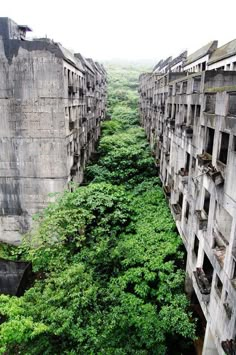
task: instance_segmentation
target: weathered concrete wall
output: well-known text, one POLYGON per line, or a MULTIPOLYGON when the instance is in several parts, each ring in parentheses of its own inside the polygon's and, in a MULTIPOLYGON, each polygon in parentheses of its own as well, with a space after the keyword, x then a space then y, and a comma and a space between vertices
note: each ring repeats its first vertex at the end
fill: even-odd
POLYGON ((187 251, 187 266, 186 270, 192 282, 193 288, 207 322, 207 330, 204 343, 203 354, 225 354, 221 344, 228 339, 235 339, 236 331, 236 220, 236 195, 234 183, 234 177, 236 173, 236 114, 235 110, 236 98, 236 72, 223 72, 208 71, 186 76, 186 73, 178 73, 183 76, 174 80, 167 74, 163 76, 152 73, 140 76, 140 111, 143 125, 155 154, 160 171, 160 176, 174 219, 187 251), (201 279, 203 275, 207 280, 208 285, 203 285, 201 279))
POLYGON ((77 58, 61 46, 47 39, 32 41, 22 41, 5 37, 0 42, 0 115, 1 119, 0 140, 0 240, 19 244, 21 234, 30 229, 33 214, 45 207, 52 199, 48 197, 48 193, 61 192, 72 181, 79 183, 82 181, 85 164, 94 150, 95 145, 100 133, 100 124, 105 112, 106 86, 106 74, 104 68, 91 60, 91 63, 83 58, 77 58))

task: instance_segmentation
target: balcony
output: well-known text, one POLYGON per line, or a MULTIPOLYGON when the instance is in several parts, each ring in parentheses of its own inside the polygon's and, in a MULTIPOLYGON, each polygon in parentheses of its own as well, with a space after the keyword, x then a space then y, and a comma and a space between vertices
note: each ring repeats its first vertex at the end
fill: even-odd
POLYGON ((208 165, 208 170, 207 174, 212 180, 215 184, 216 186, 220 185, 224 183, 224 179, 220 171, 217 171, 216 168, 210 165, 209 167, 208 165))
POLYGON ((235 355, 236 353, 236 344, 235 340, 232 339, 228 340, 229 339, 226 340, 221 342, 222 349, 223 349, 226 355, 235 355))
POLYGON ((165 185, 163 188, 165 196, 167 197, 165 198, 170 198, 171 194, 171 189, 169 185, 165 185))
POLYGON ((226 252, 226 247, 224 246, 216 246, 213 250, 213 254, 214 254, 221 267, 223 267, 224 263, 224 260, 226 252))
POLYGON ((171 205, 172 211, 174 215, 176 220, 180 221, 181 219, 182 210, 180 205, 177 203, 178 204, 173 204, 171 205))
POLYGON ((203 296, 202 300, 205 302, 209 302, 211 289, 211 284, 208 279, 203 269, 201 268, 196 268, 196 271, 193 272, 195 278, 200 292, 203 296))
POLYGON ((206 211, 200 210, 196 210, 195 212, 196 218, 197 216, 199 230, 203 230, 207 229, 208 219, 208 217, 206 213, 204 212, 206 211))
POLYGON ((212 160, 212 156, 206 152, 202 153, 204 154, 197 155, 198 162, 199 166, 204 166, 210 164, 212 160))

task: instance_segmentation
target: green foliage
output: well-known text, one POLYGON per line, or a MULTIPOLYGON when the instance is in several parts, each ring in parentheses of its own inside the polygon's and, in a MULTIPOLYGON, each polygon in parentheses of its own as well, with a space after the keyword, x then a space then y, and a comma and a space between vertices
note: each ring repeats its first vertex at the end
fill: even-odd
POLYGON ((165 200, 143 130, 138 126, 137 103, 137 95, 134 90, 137 86, 138 70, 114 69, 110 68, 109 109, 112 119, 103 123, 103 133, 98 150, 100 158, 96 163, 88 166, 86 174, 87 185, 76 188, 73 192, 65 191, 37 217, 37 226, 25 239, 18 251, 18 256, 32 261, 37 278, 33 286, 20 298, 0 295, 0 311, 5 320, 0 326, 0 354, 101 354, 111 355, 116 354, 164 355, 171 344, 181 347, 181 341, 193 339, 195 326, 188 309, 188 301, 183 291, 184 275, 183 257, 181 240, 175 231, 175 225, 165 200))

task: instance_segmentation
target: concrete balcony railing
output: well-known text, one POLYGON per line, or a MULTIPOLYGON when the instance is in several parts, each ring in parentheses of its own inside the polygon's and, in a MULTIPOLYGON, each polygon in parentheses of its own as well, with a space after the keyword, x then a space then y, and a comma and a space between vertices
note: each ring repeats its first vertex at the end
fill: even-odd
POLYGON ((198 162, 199 166, 204 166, 210 164, 212 160, 212 156, 209 153, 205 152, 202 154, 197 155, 198 162))
POLYGON ((200 292, 202 296, 202 301, 207 302, 209 302, 210 298, 211 286, 211 281, 210 283, 203 269, 201 268, 196 268, 196 271, 193 272, 195 278, 200 292))
POLYGON ((204 210, 196 210, 195 213, 196 217, 198 221, 198 224, 199 230, 206 230, 207 228, 208 221, 208 217, 204 210))
POLYGON ((170 198, 171 194, 171 189, 169 185, 165 185, 163 188, 165 196, 167 197, 165 198, 170 198))
POLYGON ((174 215, 176 220, 180 221, 181 220, 182 210, 181 206, 177 203, 178 204, 173 204, 171 205, 171 209, 174 215))
POLYGON ((210 164, 208 167, 207 175, 210 177, 215 184, 216 186, 220 185, 224 183, 224 179, 220 171, 216 171, 218 170, 210 164))
POLYGON ((214 254, 221 267, 223 267, 224 263, 225 256, 226 252, 226 247, 224 246, 216 246, 213 250, 213 254, 214 254))

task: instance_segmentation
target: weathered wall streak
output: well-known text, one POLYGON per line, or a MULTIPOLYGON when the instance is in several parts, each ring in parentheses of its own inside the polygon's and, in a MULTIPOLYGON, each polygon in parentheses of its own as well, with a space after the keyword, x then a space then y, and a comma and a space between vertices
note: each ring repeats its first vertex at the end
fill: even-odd
POLYGON ((20 235, 26 232, 30 227, 33 214, 45 207, 52 198, 47 197, 49 193, 59 192, 68 187, 71 180, 78 183, 82 181, 85 164, 93 151, 100 132, 100 124, 105 114, 106 86, 106 73, 103 66, 91 60, 87 60, 81 56, 75 56, 60 45, 48 39, 25 41, 11 37, 11 30, 8 34, 5 25, 3 35, 1 31, 1 17, 0 20, 0 68, 0 115, 1 119, 0 140, 0 240, 15 243, 20 242, 20 235))

